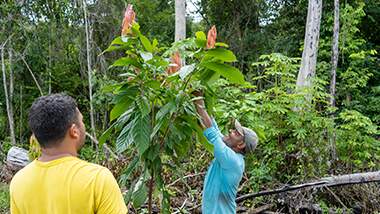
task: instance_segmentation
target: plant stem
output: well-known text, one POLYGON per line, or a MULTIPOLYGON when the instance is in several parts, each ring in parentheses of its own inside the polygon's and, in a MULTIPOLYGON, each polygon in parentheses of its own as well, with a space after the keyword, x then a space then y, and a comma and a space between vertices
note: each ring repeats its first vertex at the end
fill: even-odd
POLYGON ((152 200, 153 194, 154 180, 154 176, 153 171, 149 182, 148 202, 148 213, 151 214, 152 212, 152 200))

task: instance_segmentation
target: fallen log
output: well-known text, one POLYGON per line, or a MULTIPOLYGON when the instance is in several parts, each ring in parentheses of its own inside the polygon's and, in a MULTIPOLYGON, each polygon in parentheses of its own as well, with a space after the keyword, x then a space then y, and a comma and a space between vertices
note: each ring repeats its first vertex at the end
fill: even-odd
POLYGON ((375 171, 377 172, 372 172, 360 173, 341 175, 322 178, 316 181, 311 182, 307 183, 289 186, 284 186, 284 187, 272 190, 267 190, 254 193, 250 193, 237 197, 236 202, 238 203, 248 199, 266 195, 278 194, 279 193, 296 190, 309 187, 315 188, 328 187, 341 186, 345 185, 358 184, 374 182, 380 182, 380 171, 375 171))
POLYGON ((17 170, 17 171, 24 167, 25 166, 30 162, 28 154, 28 151, 22 148, 16 147, 17 146, 12 146, 9 150, 7 154, 6 164, 13 169, 17 170))
POLYGON ((12 146, 9 150, 7 154, 7 157, 5 163, 1 168, 0 166, 0 181, 6 182, 10 182, 10 181, 14 175, 18 171, 24 167, 30 162, 28 154, 28 151, 22 148, 16 147, 17 146, 12 146))

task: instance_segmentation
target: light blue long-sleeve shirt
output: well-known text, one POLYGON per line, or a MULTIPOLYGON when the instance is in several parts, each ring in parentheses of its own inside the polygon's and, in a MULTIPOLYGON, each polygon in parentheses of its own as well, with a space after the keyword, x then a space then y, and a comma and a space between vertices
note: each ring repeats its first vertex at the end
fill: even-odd
POLYGON ((239 184, 242 178, 245 166, 244 161, 244 156, 234 151, 225 144, 222 139, 223 136, 220 131, 214 119, 211 126, 213 127, 208 128, 203 132, 208 141, 214 145, 214 158, 207 172, 203 188, 202 203, 202 214, 229 214, 236 213, 236 204, 235 200, 239 184))

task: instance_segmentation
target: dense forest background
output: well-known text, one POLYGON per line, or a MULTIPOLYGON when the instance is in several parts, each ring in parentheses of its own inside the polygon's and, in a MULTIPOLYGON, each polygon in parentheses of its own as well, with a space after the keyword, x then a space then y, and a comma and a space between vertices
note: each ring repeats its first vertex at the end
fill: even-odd
MULTIPOLYGON (((214 24, 218 31, 217 40, 227 44, 238 60, 231 64, 240 70, 249 84, 237 84, 221 79, 210 84, 211 89, 210 110, 224 131, 228 130, 232 118, 236 118, 259 134, 260 140, 256 153, 246 158, 246 171, 239 190, 239 195, 301 183, 328 176, 362 172, 379 171, 380 164, 380 2, 376 0, 340 0, 339 31, 335 94, 330 93, 333 63, 334 1, 323 1, 316 69, 305 99, 301 99, 295 92, 304 47, 305 27, 308 11, 308 0, 187 0, 186 5, 194 9, 186 14, 186 37, 194 37, 197 31, 207 32, 214 24), (329 101, 334 97, 334 105, 329 101)), ((133 4, 141 32, 150 40, 156 39, 163 51, 172 48, 175 36, 175 0, 108 0, 74 1, 10 0, 0 2, 0 37, 2 81, 0 92, 0 157, 3 163, 9 148, 15 145, 29 150, 29 140, 31 133, 27 126, 28 110, 33 100, 42 95, 64 92, 76 99, 83 114, 87 130, 94 138, 99 139, 112 124, 110 113, 118 102, 110 86, 126 81, 125 68, 111 65, 122 56, 123 52, 104 52, 121 32, 123 16, 127 4, 133 4)), ((163 209, 162 193, 169 198, 169 209, 171 213, 195 213, 200 201, 204 174, 213 155, 194 137, 174 147, 176 157, 173 161, 167 153, 161 155, 162 167, 162 182, 166 184, 153 192, 153 210, 163 209)), ((380 211, 379 183, 305 190, 253 198, 239 202, 239 212, 246 212, 250 209, 270 204, 269 210, 287 213, 302 212, 302 207, 318 206, 322 211, 375 213, 380 211)), ((105 141, 108 149, 104 149, 89 139, 80 154, 82 159, 108 166, 117 178, 132 212, 143 213, 147 212, 146 200, 149 194, 149 179, 143 180, 142 185, 136 185, 136 178, 140 178, 148 162, 140 163, 135 157, 137 153, 131 149, 120 149, 116 141, 118 134, 117 130, 105 141), (116 153, 117 158, 109 154, 116 153)), ((0 185, 0 210, 7 211, 6 186, 0 185)), ((180 128, 170 127, 170 133, 183 132, 180 128)), ((174 135, 167 140, 182 139, 180 134, 174 135)))

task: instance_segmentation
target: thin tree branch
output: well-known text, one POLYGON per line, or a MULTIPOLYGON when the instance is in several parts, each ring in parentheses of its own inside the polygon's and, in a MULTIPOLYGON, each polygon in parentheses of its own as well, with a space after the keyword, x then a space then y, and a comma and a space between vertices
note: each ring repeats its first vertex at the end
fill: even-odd
POLYGON ((168 187, 172 186, 178 182, 184 179, 185 179, 198 176, 203 175, 206 173, 204 172, 199 172, 201 173, 191 174, 187 175, 181 178, 179 178, 174 181, 168 185, 166 186, 168 187))
POLYGON ((41 96, 43 96, 43 92, 34 74, 28 64, 25 60, 23 56, 21 54, 20 56, 21 58, 24 63, 32 76, 33 79, 36 85, 39 90, 41 96))
MULTIPOLYGON (((103 148, 107 150, 114 158, 118 160, 121 159, 107 146, 104 142, 103 147, 103 148)), ((87 132, 86 133, 86 137, 87 135, 90 139, 92 141, 96 144, 99 145, 99 143, 92 135, 87 132)))

